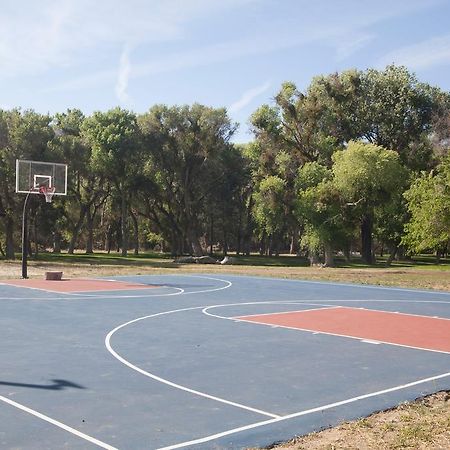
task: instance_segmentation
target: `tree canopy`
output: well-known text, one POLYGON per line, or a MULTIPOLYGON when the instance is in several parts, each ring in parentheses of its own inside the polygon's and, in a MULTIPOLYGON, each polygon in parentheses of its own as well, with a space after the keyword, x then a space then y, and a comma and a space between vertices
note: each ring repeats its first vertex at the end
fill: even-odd
POLYGON ((312 263, 320 261, 332 266, 336 254, 341 253, 349 258, 357 252, 366 263, 373 264, 375 252, 388 249, 392 258, 401 251, 446 253, 449 249, 450 121, 450 94, 421 81, 405 68, 392 65, 382 70, 351 70, 315 77, 303 92, 292 82, 284 82, 271 103, 259 106, 249 119, 255 139, 247 144, 233 144, 236 127, 225 109, 196 104, 179 106, 153 105, 143 115, 119 108, 85 115, 81 110, 71 109, 53 116, 22 109, 0 110, 0 254, 11 259, 19 249, 22 199, 14 193, 16 159, 25 159, 64 162, 69 165, 68 196, 46 205, 36 196, 31 203, 32 213, 30 238, 34 252, 51 249, 55 251, 83 249, 87 252, 117 249, 125 257, 129 250, 156 248, 176 255, 234 251, 273 254, 288 252, 309 257, 312 263))

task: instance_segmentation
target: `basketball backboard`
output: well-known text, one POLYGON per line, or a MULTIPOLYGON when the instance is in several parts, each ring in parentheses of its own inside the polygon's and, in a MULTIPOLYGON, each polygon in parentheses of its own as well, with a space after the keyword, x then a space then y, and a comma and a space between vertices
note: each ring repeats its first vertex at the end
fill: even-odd
POLYGON ((58 163, 44 162, 25 160, 16 160, 16 193, 39 194, 44 190, 41 188, 49 188, 54 191, 53 195, 67 195, 67 165, 58 163))

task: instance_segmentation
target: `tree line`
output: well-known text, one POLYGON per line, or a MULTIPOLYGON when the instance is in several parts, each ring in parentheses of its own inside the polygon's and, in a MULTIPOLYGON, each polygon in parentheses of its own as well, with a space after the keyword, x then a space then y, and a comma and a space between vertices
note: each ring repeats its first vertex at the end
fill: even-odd
POLYGON ((332 265, 338 252, 347 258, 358 251, 367 264, 375 263, 375 251, 389 253, 389 261, 405 252, 435 252, 438 257, 448 251, 450 239, 450 93, 420 81, 405 68, 391 65, 382 70, 350 70, 314 78, 303 93, 291 82, 284 83, 272 103, 260 106, 249 119, 254 138, 250 144, 232 144, 232 138, 237 128, 224 109, 195 104, 188 106, 155 105, 142 115, 119 108, 86 116, 75 108, 53 115, 40 114, 31 110, 0 110, 0 254, 11 260, 20 247, 21 219, 24 198, 15 192, 15 159, 25 159, 68 163, 68 197, 58 197, 49 205, 36 195, 30 206, 30 251, 34 253, 44 250, 75 252, 79 248, 90 254, 96 250, 120 251, 123 256, 144 249, 156 249, 176 255, 221 252, 277 254, 284 252, 307 255, 311 262, 332 265))

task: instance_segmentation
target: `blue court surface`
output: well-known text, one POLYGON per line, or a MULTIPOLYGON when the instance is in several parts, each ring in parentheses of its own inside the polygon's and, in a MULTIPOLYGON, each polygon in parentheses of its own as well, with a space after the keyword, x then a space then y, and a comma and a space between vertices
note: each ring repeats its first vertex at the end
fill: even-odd
POLYGON ((432 318, 450 332, 450 293, 237 276, 223 275, 175 275, 115 277, 120 281, 150 285, 149 289, 62 293, 0 284, 1 323, 0 330, 1 364, 0 391, 0 447, 7 449, 88 449, 92 448, 123 449, 242 449, 270 444, 382 410, 433 392, 450 389, 450 352, 437 347, 424 348, 365 336, 349 336, 337 333, 245 321, 242 317, 267 316, 335 309, 381 311, 404 317, 432 318))

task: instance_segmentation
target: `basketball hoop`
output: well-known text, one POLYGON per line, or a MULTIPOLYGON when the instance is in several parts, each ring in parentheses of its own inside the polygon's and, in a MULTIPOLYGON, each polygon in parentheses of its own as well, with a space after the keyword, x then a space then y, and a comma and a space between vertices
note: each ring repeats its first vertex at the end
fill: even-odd
POLYGON ((47 203, 51 203, 52 201, 53 196, 55 193, 55 187, 51 187, 43 185, 45 186, 39 186, 39 192, 45 196, 45 199, 47 203))

